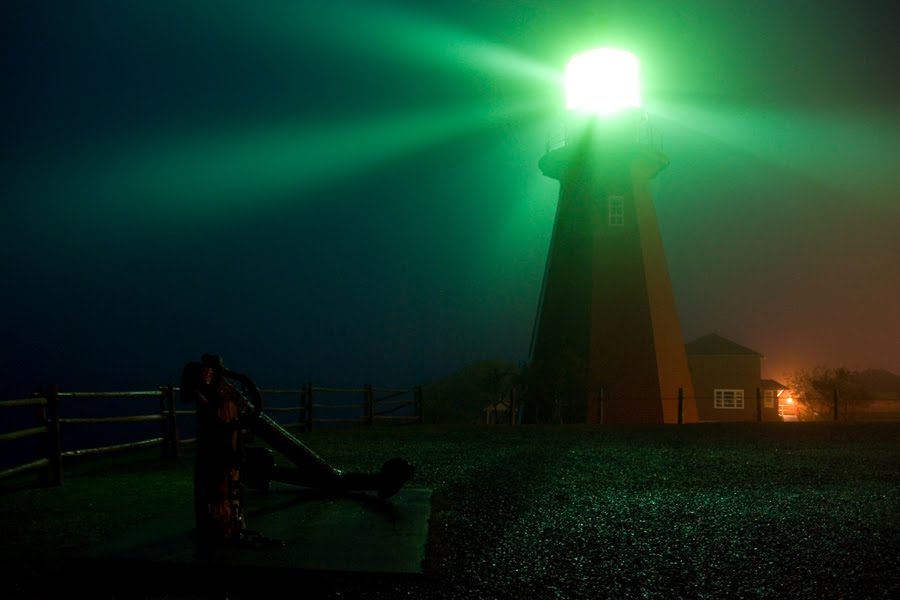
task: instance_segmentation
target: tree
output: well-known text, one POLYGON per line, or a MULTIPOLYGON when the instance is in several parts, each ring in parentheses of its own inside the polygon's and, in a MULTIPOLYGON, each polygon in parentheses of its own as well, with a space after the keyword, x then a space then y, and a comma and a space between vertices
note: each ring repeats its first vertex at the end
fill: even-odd
POLYGON ((801 369, 794 372, 789 380, 796 399, 802 410, 800 416, 801 420, 833 420, 835 399, 837 396, 838 418, 844 420, 851 420, 873 400, 871 393, 863 383, 859 373, 842 367, 834 368, 818 366, 809 369, 801 369))
POLYGON ((508 392, 516 378, 517 368, 513 363, 497 360, 486 360, 471 364, 441 380, 427 386, 425 396, 424 421, 430 423, 476 423, 483 422, 485 416, 484 409, 495 402, 508 392))

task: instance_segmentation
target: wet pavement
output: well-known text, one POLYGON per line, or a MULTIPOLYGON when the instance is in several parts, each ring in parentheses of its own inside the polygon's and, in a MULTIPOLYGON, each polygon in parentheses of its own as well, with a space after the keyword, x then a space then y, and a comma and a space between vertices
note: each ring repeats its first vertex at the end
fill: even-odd
MULTIPOLYGON (((386 457, 403 455, 417 466, 411 488, 431 489, 430 515, 420 574, 326 573, 298 570, 295 584, 273 583, 262 572, 250 580, 209 580, 208 595, 179 596, 187 588, 119 588, 118 597, 223 597, 419 598, 900 598, 900 424, 850 425, 791 423, 618 428, 562 427, 419 427, 314 433, 304 440, 334 464, 349 470, 375 470, 386 457)), ((196 569, 183 576, 198 579, 196 569)))
POLYGON ((436 494, 426 570, 432 577, 413 586, 393 588, 384 597, 483 598, 845 598, 900 597, 900 428, 774 425, 762 427, 749 425, 670 428, 545 429, 487 432, 463 446, 435 439, 428 468, 444 472, 448 483, 436 494))

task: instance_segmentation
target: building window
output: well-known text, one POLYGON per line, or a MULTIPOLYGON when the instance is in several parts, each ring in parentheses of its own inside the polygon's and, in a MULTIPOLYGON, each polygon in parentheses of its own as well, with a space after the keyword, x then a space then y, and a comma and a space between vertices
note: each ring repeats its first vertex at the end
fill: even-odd
POLYGON ((764 408, 774 408, 775 404, 774 405, 775 399, 775 390, 764 390, 764 408))
POLYGON ((744 389, 715 389, 715 409, 744 409, 744 389))
POLYGON ((624 196, 608 196, 608 224, 611 226, 624 226, 624 196))

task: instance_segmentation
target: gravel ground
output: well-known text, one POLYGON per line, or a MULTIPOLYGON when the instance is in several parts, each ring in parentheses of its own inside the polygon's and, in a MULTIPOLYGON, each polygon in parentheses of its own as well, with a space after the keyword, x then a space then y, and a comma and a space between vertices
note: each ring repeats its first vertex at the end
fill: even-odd
MULTIPOLYGON (((412 485, 434 489, 424 576, 414 579, 325 579, 306 590, 237 592, 230 597, 274 596, 407 598, 900 598, 900 424, 790 424, 716 424, 673 427, 396 427, 314 432, 302 438, 332 463, 347 470, 376 469, 385 458, 402 454, 417 465, 412 485)), ((3 530, 8 534, 0 559, 15 572, 7 578, 21 594, 38 593, 60 562, 80 545, 102 539, 182 502, 190 493, 190 457, 169 466, 152 457, 96 461, 74 469, 63 489, 21 490, 0 496, 3 530), (139 495, 143 501, 128 502, 128 494, 139 495)), ((174 589, 154 597, 177 597, 174 589)))

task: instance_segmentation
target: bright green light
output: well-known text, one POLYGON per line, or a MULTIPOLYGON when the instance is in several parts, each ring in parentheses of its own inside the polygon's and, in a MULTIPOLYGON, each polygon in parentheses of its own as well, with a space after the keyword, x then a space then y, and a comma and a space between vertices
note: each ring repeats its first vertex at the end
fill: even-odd
POLYGON ((565 76, 567 109, 595 113, 601 115, 611 115, 624 108, 640 106, 639 81, 639 63, 634 55, 626 51, 607 48, 591 49, 574 56, 567 65, 565 76))

